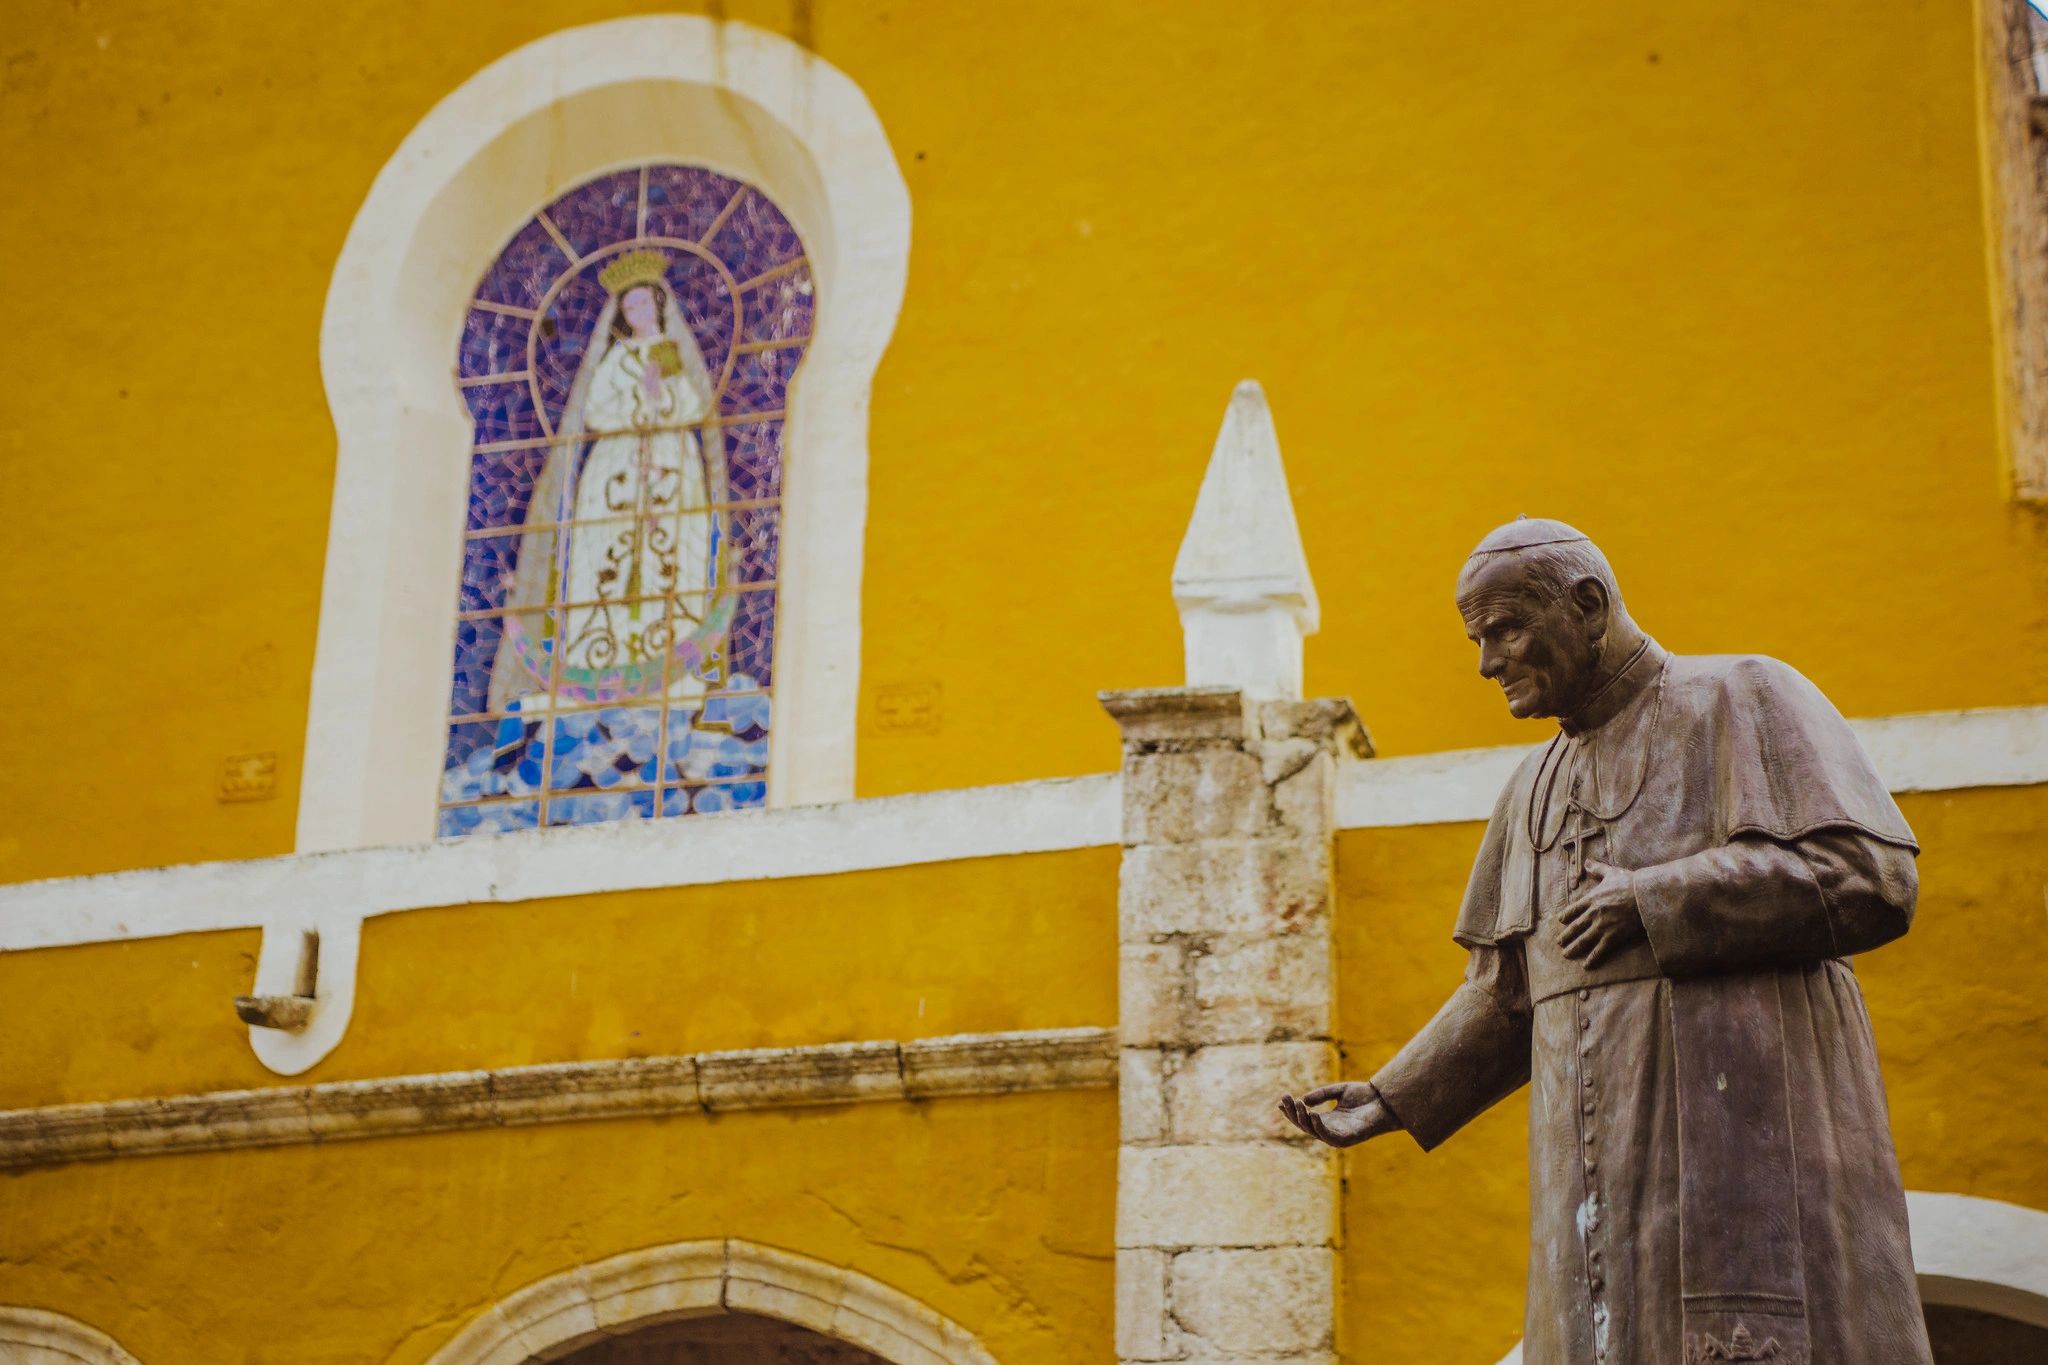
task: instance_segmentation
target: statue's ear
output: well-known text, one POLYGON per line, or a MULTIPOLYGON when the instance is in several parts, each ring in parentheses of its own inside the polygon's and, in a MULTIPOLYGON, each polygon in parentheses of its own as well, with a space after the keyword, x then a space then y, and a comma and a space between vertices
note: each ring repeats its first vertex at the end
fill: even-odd
POLYGON ((1570 591, 1571 599, 1588 625, 1602 631, 1607 627, 1611 606, 1607 589, 1596 577, 1587 576, 1576 580, 1570 591))

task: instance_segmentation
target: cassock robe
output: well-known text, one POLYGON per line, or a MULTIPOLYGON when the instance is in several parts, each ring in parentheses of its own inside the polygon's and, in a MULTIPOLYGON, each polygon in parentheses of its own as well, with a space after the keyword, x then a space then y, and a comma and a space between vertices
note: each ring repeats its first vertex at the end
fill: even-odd
POLYGON ((1524 1353, 1525 1365, 1667 1365, 1754 1360, 1786 1365, 1929 1365, 1910 1252, 1904 1200, 1869 1021, 1847 958, 1904 934, 1917 897, 1913 835, 1847 724, 1814 686, 1786 665, 1763 657, 1674 657, 1652 643, 1511 779, 1491 818, 1453 937, 1470 952, 1466 979, 1434 1019, 1373 1080, 1391 1111, 1426 1150, 1525 1083, 1530 1085, 1531 1244, 1524 1353), (1573 894, 1579 859, 1632 869, 1646 938, 1588 968, 1557 948, 1558 917, 1573 894))

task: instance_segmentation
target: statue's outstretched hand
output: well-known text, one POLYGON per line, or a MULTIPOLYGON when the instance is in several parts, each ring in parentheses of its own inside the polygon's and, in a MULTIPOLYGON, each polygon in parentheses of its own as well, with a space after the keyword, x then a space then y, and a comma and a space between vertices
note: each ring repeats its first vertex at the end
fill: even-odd
POLYGON ((1369 1082, 1352 1082, 1322 1086, 1297 1099, 1289 1094, 1280 1096, 1279 1109, 1302 1131, 1333 1147, 1343 1148, 1359 1144, 1371 1138, 1400 1129, 1400 1123, 1369 1082), (1336 1100, 1336 1109, 1318 1113, 1313 1106, 1336 1100))

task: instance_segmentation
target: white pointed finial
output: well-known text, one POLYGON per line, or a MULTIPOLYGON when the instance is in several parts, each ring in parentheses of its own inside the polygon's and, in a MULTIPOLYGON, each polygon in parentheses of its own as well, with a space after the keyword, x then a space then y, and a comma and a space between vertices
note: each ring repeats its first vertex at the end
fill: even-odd
POLYGON ((1297 526, 1270 411, 1259 383, 1247 379, 1234 390, 1173 570, 1173 593, 1183 625, 1187 686, 1233 686, 1260 698, 1299 698, 1302 690, 1302 639, 1319 628, 1319 606, 1297 526))

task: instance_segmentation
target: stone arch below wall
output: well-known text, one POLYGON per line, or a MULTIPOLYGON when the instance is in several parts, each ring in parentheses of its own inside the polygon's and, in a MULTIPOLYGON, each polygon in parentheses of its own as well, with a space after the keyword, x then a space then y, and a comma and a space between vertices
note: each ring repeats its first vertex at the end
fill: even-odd
POLYGON ((576 1349, 559 1360, 558 1365, 877 1365, 881 1358, 865 1349, 781 1320, 749 1314, 724 1313, 644 1328, 576 1349))
POLYGON ((567 1270, 528 1286, 480 1313, 431 1359, 428 1365, 510 1365, 531 1360, 591 1365, 700 1365, 719 1356, 608 1355, 600 1347, 689 1342, 689 1323, 725 1317, 694 1329, 715 1347, 718 1332, 767 1332, 785 1344, 853 1348, 856 1354, 790 1357, 805 1365, 853 1365, 871 1359, 898 1365, 995 1365, 994 1359, 966 1329, 909 1296, 860 1272, 737 1238, 677 1243, 636 1251, 567 1270), (741 1317, 773 1320, 767 1329, 734 1320, 741 1317))
POLYGON ((139 1365, 135 1358, 108 1336, 62 1314, 30 1308, 0 1305, 0 1360, 10 1365, 139 1365))

